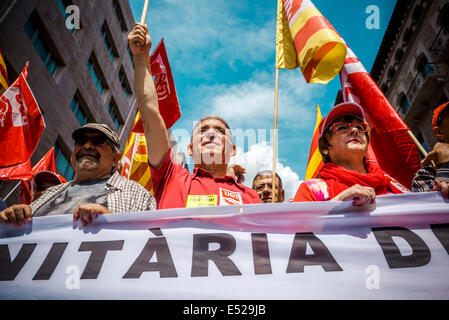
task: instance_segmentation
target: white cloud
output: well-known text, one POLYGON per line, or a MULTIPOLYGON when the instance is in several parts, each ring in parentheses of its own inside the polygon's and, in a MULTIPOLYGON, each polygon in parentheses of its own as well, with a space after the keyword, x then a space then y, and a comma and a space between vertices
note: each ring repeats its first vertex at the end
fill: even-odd
MULTIPOLYGON (((246 169, 245 180, 244 184, 251 188, 253 179, 258 172, 264 170, 272 170, 272 166, 273 148, 265 140, 257 144, 253 144, 246 153, 239 147, 236 156, 232 158, 230 164, 238 164, 242 166, 246 169)), ((278 158, 276 165, 276 172, 281 177, 285 194, 285 199, 287 200, 293 198, 301 181, 298 175, 288 166, 283 165, 278 158)))

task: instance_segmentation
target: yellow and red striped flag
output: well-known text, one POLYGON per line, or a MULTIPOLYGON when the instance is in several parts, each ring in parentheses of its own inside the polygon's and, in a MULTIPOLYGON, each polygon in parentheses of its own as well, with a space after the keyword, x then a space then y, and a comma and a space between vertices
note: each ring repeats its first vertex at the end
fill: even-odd
MULTIPOLYGON (((127 141, 121 161, 122 165, 121 175, 131 180, 137 181, 140 184, 150 192, 153 193, 153 188, 150 169, 148 163, 147 144, 144 134, 131 131, 127 141)), ((133 125, 135 125, 140 118, 140 113, 138 110, 133 125)))
POLYGON ((7 88, 8 90, 9 85, 8 84, 8 79, 6 65, 3 58, 2 53, 0 48, 0 95, 2 95, 7 88))
POLYGON ((319 128, 322 121, 322 117, 319 106, 317 104, 317 110, 316 123, 312 140, 309 157, 307 169, 305 177, 305 180, 311 179, 317 177, 320 170, 323 165, 323 160, 320 152, 318 147, 319 137, 320 132, 319 128))
POLYGON ((278 0, 278 9, 276 37, 276 68, 281 69, 296 69, 299 65, 307 83, 319 83, 326 84, 336 76, 340 71, 344 63, 347 51, 345 43, 329 22, 318 10, 310 0, 278 0))

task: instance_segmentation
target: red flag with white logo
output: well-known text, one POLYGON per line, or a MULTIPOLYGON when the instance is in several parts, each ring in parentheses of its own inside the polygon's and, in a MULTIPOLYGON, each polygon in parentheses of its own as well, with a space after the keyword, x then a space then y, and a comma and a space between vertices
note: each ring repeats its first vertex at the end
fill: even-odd
POLYGON ((348 48, 345 63, 340 73, 340 77, 343 97, 345 102, 354 102, 359 104, 363 107, 366 117, 371 129, 370 134, 370 151, 367 155, 367 160, 371 159, 378 162, 381 168, 405 186, 410 187, 411 183, 416 171, 420 169, 420 161, 417 147, 407 133, 408 127, 403 121, 358 59, 349 47, 348 48))
MULTIPOLYGON (((181 117, 181 113, 175 87, 174 81, 168 59, 164 43, 162 39, 150 56, 150 66, 153 77, 155 77, 154 82, 158 97, 159 110, 161 115, 164 120, 166 128, 167 129, 171 128, 176 121, 181 117)), ((141 120, 140 118, 133 127, 131 132, 144 133, 141 120)))
POLYGON ((27 82, 28 70, 28 62, 19 77, 3 94, 0 98, 0 168, 8 167, 23 163, 29 160, 35 149, 39 141, 45 125, 41 112, 34 96, 27 82))

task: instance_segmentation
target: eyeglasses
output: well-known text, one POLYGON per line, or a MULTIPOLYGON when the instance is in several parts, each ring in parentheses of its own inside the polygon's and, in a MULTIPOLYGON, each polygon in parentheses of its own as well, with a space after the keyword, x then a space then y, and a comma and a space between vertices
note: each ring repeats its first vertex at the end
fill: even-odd
POLYGON ((89 141, 91 141, 92 142, 94 146, 101 146, 107 143, 111 144, 110 143, 107 137, 103 136, 104 135, 94 136, 92 137, 84 135, 80 135, 80 136, 75 137, 75 145, 78 146, 83 146, 89 141))
POLYGON ((336 133, 346 133, 354 127, 359 131, 363 133, 367 133, 368 131, 368 123, 364 122, 355 122, 351 123, 345 122, 336 122, 331 125, 331 130, 332 130, 336 133))

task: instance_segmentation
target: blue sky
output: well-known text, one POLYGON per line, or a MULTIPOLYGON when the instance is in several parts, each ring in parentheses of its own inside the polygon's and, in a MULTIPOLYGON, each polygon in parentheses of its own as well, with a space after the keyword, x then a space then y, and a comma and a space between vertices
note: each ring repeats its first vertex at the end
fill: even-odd
MULTIPOLYGON (((224 117, 232 129, 247 134, 247 138, 237 145, 239 153, 232 161, 243 165, 247 171, 245 184, 250 185, 257 171, 272 168, 272 143, 269 132, 273 127, 275 75, 275 39, 277 0, 163 0, 155 1, 150 0, 146 22, 148 26, 154 49, 159 41, 164 38, 181 109, 182 117, 172 128, 179 145, 178 151, 185 151, 186 142, 179 133, 192 130, 192 123, 205 115, 214 114, 224 117)), ((283 180, 287 198, 293 197, 299 183, 305 176, 311 141, 316 119, 316 107, 318 103, 324 117, 333 105, 340 85, 338 76, 327 85, 315 84, 306 84, 300 70, 291 70, 280 70, 278 110, 278 159, 277 170, 283 180)), ((314 5, 330 22, 360 59, 367 70, 371 69, 395 5, 395 1, 389 0, 313 0, 314 5), (367 29, 366 22, 372 12, 366 13, 366 8, 373 5, 379 8, 380 18, 379 29, 367 29)), ((136 21, 140 21, 144 0, 129 0, 136 21)), ((190 161, 189 168, 194 167, 190 161)))

